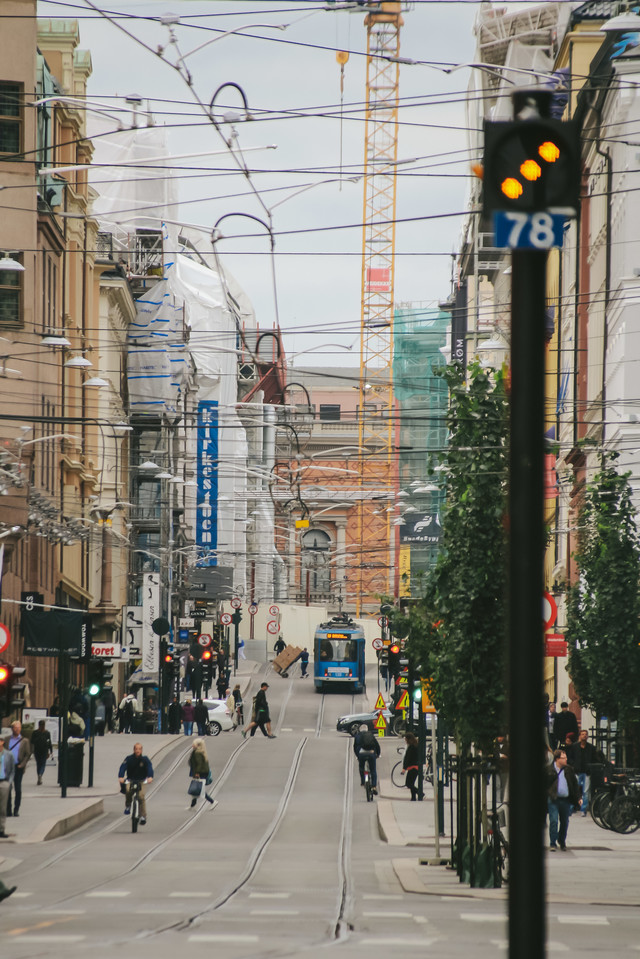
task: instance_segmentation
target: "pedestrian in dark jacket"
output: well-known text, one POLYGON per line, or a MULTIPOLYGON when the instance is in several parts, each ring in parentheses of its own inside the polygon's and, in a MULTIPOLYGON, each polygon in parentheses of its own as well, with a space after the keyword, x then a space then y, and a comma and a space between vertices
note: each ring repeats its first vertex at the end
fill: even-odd
POLYGON ((411 790, 411 801, 417 801, 419 797, 419 790, 415 784, 416 782, 419 770, 419 746, 417 737, 412 733, 407 733, 405 736, 406 748, 403 759, 403 769, 405 773, 405 786, 411 790))
POLYGON ((558 749, 553 752, 553 762, 547 766, 546 772, 548 805, 550 850, 554 852, 559 844, 561 850, 565 850, 569 820, 573 807, 580 807, 582 803, 581 792, 576 775, 572 768, 567 762, 566 750, 558 749))
POLYGON ((194 719, 197 725, 198 731, 198 735, 201 737, 206 735, 206 729, 208 722, 209 715, 207 706, 204 704, 202 699, 200 697, 194 709, 194 719))
POLYGON ((174 696, 168 708, 167 714, 168 724, 168 733, 174 735, 180 733, 181 717, 181 708, 176 696, 174 696))
POLYGON ((181 714, 183 725, 183 729, 185 736, 192 736, 193 725, 195 718, 195 708, 190 697, 186 702, 182 707, 181 714))
POLYGON ((32 752, 36 761, 37 779, 37 785, 42 784, 42 776, 44 775, 47 759, 53 755, 53 748, 50 734, 47 730, 45 720, 39 720, 38 727, 32 734, 30 740, 32 752))
POLYGON ((561 702, 561 712, 556 715, 553 725, 553 734, 556 739, 558 748, 566 744, 566 735, 572 732, 574 739, 578 738, 579 731, 576 716, 568 708, 568 702, 561 702))
POLYGON ((371 778, 372 791, 377 794, 377 780, 376 761, 380 754, 380 747, 379 742, 374 733, 367 729, 357 733, 354 740, 354 751, 358 759, 361 783, 364 787, 364 774, 365 762, 368 762, 371 778))
POLYGON ((239 684, 236 684, 233 690, 233 694, 236 714, 235 721, 235 725, 242 725, 244 721, 243 702, 241 689, 239 684))
MULTIPOLYGON (((213 804, 213 800, 206 792, 205 786, 211 782, 211 771, 204 740, 202 738, 198 738, 193 741, 192 750, 189 756, 189 774, 192 780, 198 780, 202 782, 201 796, 204 792, 204 799, 213 804)), ((196 806, 198 796, 193 795, 191 799, 191 807, 196 806)))
POLYGON ((589 801, 591 765, 596 764, 602 764, 606 762, 605 757, 598 751, 594 745, 588 742, 588 730, 581 730, 577 742, 567 749, 568 761, 576 774, 582 796, 582 815, 586 817, 589 801))
POLYGON ((266 697, 266 690, 269 684, 264 681, 255 697, 254 704, 254 709, 255 717, 247 727, 241 732, 244 738, 250 730, 250 736, 253 737, 257 728, 260 728, 264 736, 271 738, 277 738, 271 732, 271 723, 268 703, 266 697))

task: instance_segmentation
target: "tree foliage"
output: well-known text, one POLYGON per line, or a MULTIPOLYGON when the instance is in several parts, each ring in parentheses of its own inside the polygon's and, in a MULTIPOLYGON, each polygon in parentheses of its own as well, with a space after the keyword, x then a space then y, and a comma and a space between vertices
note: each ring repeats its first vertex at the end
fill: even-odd
POLYGON ((448 415, 449 447, 439 458, 445 470, 447 498, 441 521, 443 528, 443 549, 435 567, 426 578, 423 595, 412 608, 407 648, 415 663, 421 665, 421 674, 432 678, 431 696, 440 714, 464 747, 474 743, 486 749, 503 727, 506 696, 505 666, 507 541, 505 528, 507 459, 508 403, 503 372, 487 371, 475 363, 466 372, 458 365, 446 367, 443 372, 451 392, 448 415))
POLYGON ((579 573, 578 581, 568 589, 568 622, 567 635, 570 673, 582 705, 621 723, 627 721, 640 696, 640 545, 627 474, 618 474, 615 465, 618 453, 609 453, 600 471, 585 488, 578 518, 577 548, 574 554, 579 573))

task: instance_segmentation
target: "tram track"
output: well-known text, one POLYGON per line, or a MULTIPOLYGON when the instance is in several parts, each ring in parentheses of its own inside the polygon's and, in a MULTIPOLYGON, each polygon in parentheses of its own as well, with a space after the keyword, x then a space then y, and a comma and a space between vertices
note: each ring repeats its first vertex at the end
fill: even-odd
MULTIPOLYGON (((209 916, 221 911, 248 887, 256 877, 264 858, 285 820, 295 789, 309 739, 305 735, 296 745, 284 785, 272 818, 248 854, 245 867, 213 901, 189 915, 162 922, 154 928, 147 928, 124 940, 115 937, 95 944, 112 947, 133 941, 157 941, 176 932, 194 931, 209 916)), ((343 797, 341 804, 340 827, 337 836, 337 889, 333 908, 328 907, 326 931, 319 940, 317 936, 291 950, 285 949, 282 955, 302 953, 318 946, 345 943, 353 928, 353 887, 351 857, 352 845, 353 759, 350 739, 345 745, 343 797)), ((135 874, 149 864, 153 858, 183 836, 206 812, 214 812, 219 805, 217 796, 231 776, 242 750, 249 744, 243 740, 232 752, 210 791, 214 805, 200 807, 197 812, 119 871, 65 895, 51 903, 50 908, 65 910, 78 897, 103 889, 135 874)), ((123 824, 119 816, 115 821, 85 837, 48 859, 35 872, 48 869, 92 843, 98 841, 123 824)), ((188 749, 181 749, 149 791, 149 798, 160 794, 189 753, 188 749)), ((326 717, 326 697, 323 693, 317 709, 314 739, 321 737, 326 717)), ((278 727, 282 725, 294 691, 291 682, 279 710, 278 727)), ((265 950, 264 957, 272 955, 272 950, 265 950)), ((352 708, 356 699, 351 695, 352 708)))

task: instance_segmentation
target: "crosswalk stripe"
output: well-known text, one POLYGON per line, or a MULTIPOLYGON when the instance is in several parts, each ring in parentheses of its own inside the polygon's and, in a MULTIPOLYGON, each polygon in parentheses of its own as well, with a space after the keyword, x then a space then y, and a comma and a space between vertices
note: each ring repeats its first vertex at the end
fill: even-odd
POLYGON ((259 937, 255 935, 227 934, 193 934, 188 937, 188 942, 212 943, 216 942, 239 943, 253 943, 259 941, 259 937))

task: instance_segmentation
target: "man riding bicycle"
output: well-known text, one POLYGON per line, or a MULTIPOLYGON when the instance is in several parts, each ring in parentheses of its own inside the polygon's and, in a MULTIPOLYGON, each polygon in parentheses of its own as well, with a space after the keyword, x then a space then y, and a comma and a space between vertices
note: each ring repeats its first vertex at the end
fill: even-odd
POLYGON ((358 759, 361 783, 363 787, 365 783, 364 774, 365 764, 368 760, 371 779, 372 792, 377 795, 377 784, 376 761, 380 754, 380 746, 377 737, 369 730, 362 730, 355 735, 354 744, 354 751, 358 759))
POLYGON ((145 783, 152 781, 154 774, 151 762, 142 752, 142 743, 135 743, 133 753, 125 758, 120 767, 118 776, 120 784, 127 782, 124 814, 129 815, 131 811, 131 788, 134 783, 140 783, 139 797, 140 809, 140 825, 144 825, 146 821, 145 783))

